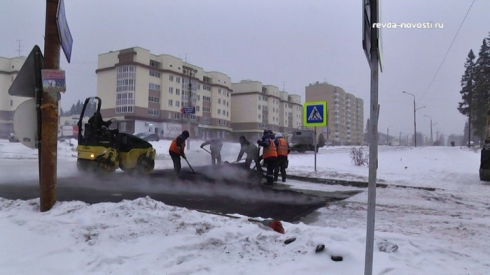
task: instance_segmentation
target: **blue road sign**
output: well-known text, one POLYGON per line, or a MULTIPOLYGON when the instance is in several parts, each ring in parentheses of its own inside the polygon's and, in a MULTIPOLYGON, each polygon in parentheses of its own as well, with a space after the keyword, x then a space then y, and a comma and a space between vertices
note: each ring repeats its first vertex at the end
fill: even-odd
POLYGON ((327 114, 327 105, 326 101, 317 101, 313 102, 305 102, 303 108, 303 126, 326 126, 327 124, 328 119, 327 114))
POLYGON ((184 114, 195 114, 195 106, 186 106, 181 108, 181 113, 184 114))
POLYGON ((67 23, 65 12, 64 1, 60 0, 57 15, 57 21, 58 29, 60 40, 61 45, 67 59, 68 63, 70 63, 72 50, 73 40, 72 36, 67 23))

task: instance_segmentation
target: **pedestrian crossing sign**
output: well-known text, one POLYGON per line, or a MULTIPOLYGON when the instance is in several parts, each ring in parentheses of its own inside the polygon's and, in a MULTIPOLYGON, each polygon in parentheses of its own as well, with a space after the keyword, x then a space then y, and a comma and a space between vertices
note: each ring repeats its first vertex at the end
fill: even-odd
POLYGON ((327 105, 327 101, 317 101, 313 102, 305 102, 303 106, 303 126, 326 126, 328 121, 327 105))

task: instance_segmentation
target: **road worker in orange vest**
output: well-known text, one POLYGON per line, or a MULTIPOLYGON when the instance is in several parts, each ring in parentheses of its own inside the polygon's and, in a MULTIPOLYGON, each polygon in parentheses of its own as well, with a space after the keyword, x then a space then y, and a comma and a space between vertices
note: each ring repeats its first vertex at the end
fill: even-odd
POLYGON ((278 177, 279 171, 281 172, 282 182, 286 182, 286 169, 288 166, 288 155, 290 152, 290 148, 286 140, 283 138, 282 133, 278 132, 275 134, 275 138, 274 142, 276 146, 277 150, 277 162, 276 166, 274 170, 274 181, 278 181, 278 177))
POLYGON ((185 130, 171 142, 169 149, 169 153, 172 159, 174 167, 174 171, 177 175, 178 176, 180 175, 181 167, 181 162, 180 158, 182 157, 182 158, 186 159, 186 156, 184 152, 186 139, 189 137, 189 131, 185 130))
POLYGON ((276 146, 274 142, 274 135, 270 134, 271 130, 264 130, 263 134, 262 139, 257 141, 258 145, 263 147, 263 151, 262 158, 267 168, 266 176, 267 180, 266 185, 272 186, 274 181, 274 169, 276 165, 277 161, 277 151, 276 146))

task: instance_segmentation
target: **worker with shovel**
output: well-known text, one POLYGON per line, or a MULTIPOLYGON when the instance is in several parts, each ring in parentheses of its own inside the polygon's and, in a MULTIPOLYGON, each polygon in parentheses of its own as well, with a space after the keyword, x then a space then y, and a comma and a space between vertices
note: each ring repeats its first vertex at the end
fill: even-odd
POLYGON ((223 144, 220 139, 216 138, 212 138, 214 139, 207 140, 206 142, 202 143, 200 147, 206 151, 211 154, 212 164, 212 165, 221 164, 221 151, 223 144), (210 145, 210 152, 204 148, 203 147, 207 145, 210 145))
POLYGON ((255 161, 255 167, 258 171, 262 172, 262 169, 260 163, 258 148, 256 145, 248 141, 245 136, 240 136, 239 138, 239 142, 241 146, 241 148, 238 156, 236 162, 238 162, 242 159, 242 155, 247 154, 244 167, 248 170, 250 168, 252 161, 255 161))
POLYGON ((185 130, 171 142, 169 149, 169 153, 172 159, 174 167, 174 171, 178 177, 180 175, 181 167, 181 161, 180 159, 181 157, 186 160, 186 156, 184 152, 186 139, 189 137, 189 131, 185 130))

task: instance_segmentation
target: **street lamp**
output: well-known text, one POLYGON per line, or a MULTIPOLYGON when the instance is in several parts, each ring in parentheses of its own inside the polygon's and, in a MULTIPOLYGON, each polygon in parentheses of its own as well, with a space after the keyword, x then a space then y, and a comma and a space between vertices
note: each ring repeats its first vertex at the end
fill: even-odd
POLYGON ((387 129, 387 139, 386 137, 387 141, 387 145, 389 145, 389 128, 393 126, 388 126, 387 129))
POLYGON ((414 100, 413 99, 414 113, 414 146, 417 147, 417 143, 416 128, 416 111, 420 109, 425 108, 425 106, 417 108, 416 109, 415 95, 407 92, 405 91, 401 92, 412 96, 413 96, 414 100))
MULTIPOLYGON (((197 72, 197 70, 195 69, 187 69, 187 71, 189 74, 189 79, 187 96, 188 96, 187 106, 192 107, 192 78, 197 72)), ((186 115, 188 122, 188 131, 191 132, 191 123, 192 115, 190 114, 186 114, 186 115)), ((187 150, 190 150, 190 140, 188 140, 187 143, 188 143, 187 150)))
POLYGON ((433 144, 433 134, 432 125, 433 125, 432 121, 432 117, 427 115, 423 115, 426 117, 429 117, 430 119, 430 146, 434 145, 433 144))

